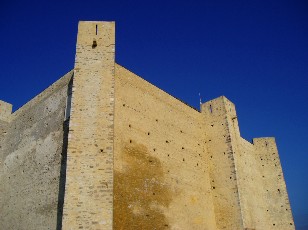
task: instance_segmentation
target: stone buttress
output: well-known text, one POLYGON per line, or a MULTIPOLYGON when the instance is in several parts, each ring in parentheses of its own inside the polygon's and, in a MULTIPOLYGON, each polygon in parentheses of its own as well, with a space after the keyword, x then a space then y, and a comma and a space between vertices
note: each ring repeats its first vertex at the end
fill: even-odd
POLYGON ((79 22, 73 85, 72 101, 70 117, 70 124, 68 140, 67 163, 65 193, 63 213, 63 229, 112 229, 113 217, 113 148, 114 116, 114 72, 115 40, 115 26, 114 22, 79 22))

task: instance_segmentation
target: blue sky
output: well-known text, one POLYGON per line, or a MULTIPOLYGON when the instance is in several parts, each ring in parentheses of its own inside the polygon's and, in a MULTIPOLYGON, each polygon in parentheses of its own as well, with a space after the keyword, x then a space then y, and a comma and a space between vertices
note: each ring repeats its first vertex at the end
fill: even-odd
POLYGON ((10 102, 17 109, 73 68, 76 42, 77 26, 79 20, 95 20, 116 21, 116 61, 120 64, 167 92, 195 107, 199 106, 199 91, 204 102, 224 94, 236 105, 242 136, 249 141, 254 137, 275 136, 287 185, 295 222, 298 228, 304 226, 308 227, 308 131, 308 2, 296 0, 267 1, 263 0, 255 1, 159 1, 95 1, 91 0, 85 1, 32 1, 2 0, 0 4, 0 99, 10 102))

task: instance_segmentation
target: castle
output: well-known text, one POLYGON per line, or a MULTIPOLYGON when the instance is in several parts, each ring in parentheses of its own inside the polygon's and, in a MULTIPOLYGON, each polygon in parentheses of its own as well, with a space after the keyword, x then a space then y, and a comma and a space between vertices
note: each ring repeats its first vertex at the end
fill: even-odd
POLYGON ((75 64, 74 69, 61 78, 18 110, 13 113, 11 104, 0 100, 0 229, 66 229, 152 229, 195 229, 258 230, 275 229, 280 230, 295 229, 284 178, 274 138, 255 138, 252 143, 241 138, 234 104, 223 96, 202 104, 200 111, 194 109, 163 91, 121 66, 115 63, 115 22, 79 22, 75 64))

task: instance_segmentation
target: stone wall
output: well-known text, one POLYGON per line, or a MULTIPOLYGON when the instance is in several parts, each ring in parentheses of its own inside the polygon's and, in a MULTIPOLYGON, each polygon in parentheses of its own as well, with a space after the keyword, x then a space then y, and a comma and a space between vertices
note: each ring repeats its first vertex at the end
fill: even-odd
POLYGON ((9 122, 11 116, 10 116, 12 112, 12 105, 6 102, 0 100, 0 120, 3 121, 9 122))
POLYGON ((264 215, 266 216, 268 229, 295 229, 287 191, 276 144, 275 139, 273 138, 256 138, 252 140, 255 147, 256 159, 256 164, 258 164, 260 169, 260 173, 262 177, 263 193, 264 195, 262 199, 264 206, 263 210, 266 214, 264 215))
POLYGON ((236 138, 237 142, 237 150, 236 154, 237 166, 238 181, 239 187, 239 192, 241 200, 241 205, 243 217, 244 227, 252 229, 269 229, 268 220, 265 214, 266 210, 265 207, 263 179, 261 173, 254 145, 243 139, 238 134, 236 138))
POLYGON ((201 112, 190 107, 114 62, 114 34, 115 30, 113 22, 80 22, 78 35, 74 73, 70 72, 11 115, 12 106, 0 100, 0 223, 1 229, 162 229, 250 229, 295 229, 277 149, 274 138, 255 138, 252 144, 241 138, 234 104, 223 96, 207 102, 201 106, 201 112))
MULTIPOLYGON (((3 163, 5 159, 4 160, 3 153, 4 155, 5 138, 7 134, 8 128, 8 122, 1 120, 0 121, 0 184, 0 208, 3 208, 3 204, 2 206, 3 200, 7 195, 5 195, 5 193, 9 192, 4 190, 3 180, 2 178, 3 172, 3 168, 4 164, 3 163)), ((0 225, 2 220, 1 217, 1 213, 0 215, 0 225)))
POLYGON ((114 229, 216 229, 215 219, 208 170, 208 163, 206 157, 204 123, 200 112, 193 109, 120 66, 116 64, 115 89, 115 142, 114 165, 114 229))
POLYGON ((211 184, 214 205, 215 209, 216 221, 218 229, 243 229, 242 215, 241 212, 238 184, 235 156, 236 152, 235 145, 236 142, 233 131, 234 127, 233 124, 236 117, 234 106, 231 102, 224 97, 221 97, 207 102, 202 105, 202 112, 205 123, 205 127, 204 128, 206 135, 207 158, 209 163, 211 184))
POLYGON ((72 72, 70 72, 33 99, 10 116, 10 123, 7 124, 5 137, 0 134, 1 139, 0 143, 1 147, 0 180, 0 211, 1 209, 0 221, 1 229, 23 229, 27 230, 44 229, 56 229, 57 225, 58 206, 61 160, 61 155, 63 151, 64 127, 64 114, 66 103, 68 84, 72 76, 72 72))
POLYGON ((234 104, 224 97, 221 97, 207 102, 202 105, 202 112, 205 118, 206 127, 205 127, 208 157, 210 165, 210 174, 215 212, 218 229, 294 229, 294 224, 291 210, 277 150, 274 138, 255 138, 252 144, 241 137, 238 122, 237 116, 234 104))
POLYGON ((68 141, 66 178, 64 207, 63 212, 63 229, 112 229, 113 207, 113 142, 114 110, 114 62, 115 29, 114 22, 79 22, 74 73, 73 88, 68 141))

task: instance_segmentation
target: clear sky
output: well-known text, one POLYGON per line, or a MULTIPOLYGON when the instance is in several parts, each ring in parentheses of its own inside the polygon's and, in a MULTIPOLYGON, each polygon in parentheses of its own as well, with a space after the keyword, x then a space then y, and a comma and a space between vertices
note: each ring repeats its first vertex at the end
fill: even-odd
POLYGON ((78 20, 95 20, 116 21, 116 61, 120 64, 167 92, 195 107, 199 106, 199 91, 203 102, 224 95, 236 104, 242 137, 250 141, 253 137, 275 136, 286 181, 294 217, 298 229, 308 229, 308 102, 308 2, 304 0, 259 0, 175 1, 171 0, 139 1, 106 1, 102 0, 72 1, 60 0, 44 1, 0 0, 0 99, 12 103, 15 110, 28 101, 73 68, 78 20))

